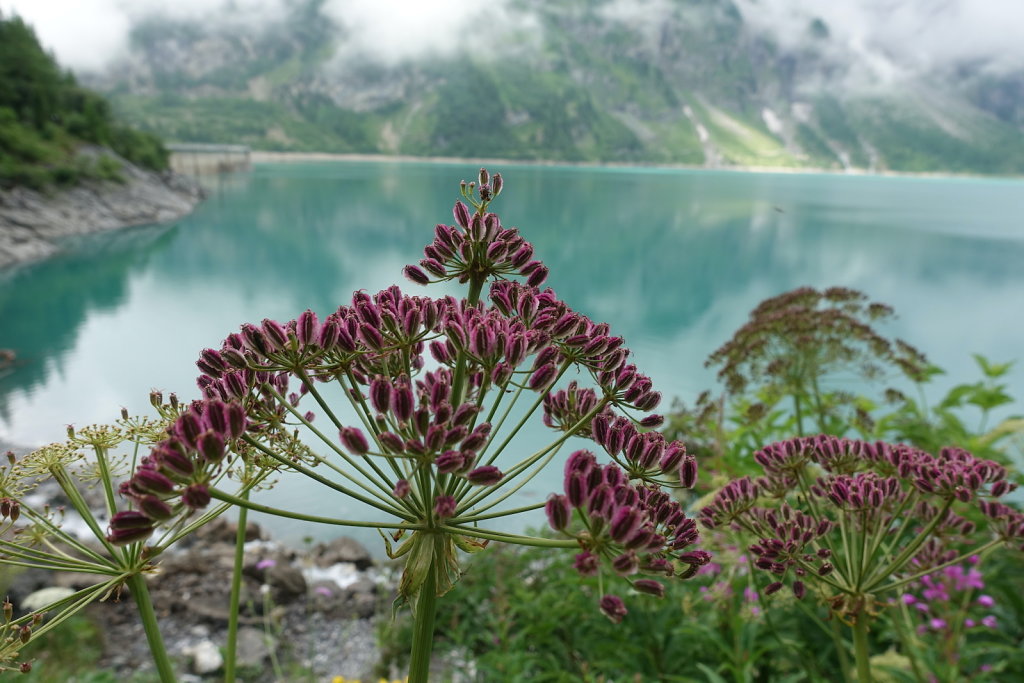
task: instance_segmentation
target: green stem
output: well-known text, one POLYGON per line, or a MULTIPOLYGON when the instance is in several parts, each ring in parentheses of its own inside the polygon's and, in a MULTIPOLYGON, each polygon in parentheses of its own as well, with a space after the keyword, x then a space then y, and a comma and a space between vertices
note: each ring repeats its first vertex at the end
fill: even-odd
POLYGON ((112 518, 117 511, 112 482, 112 477, 107 460, 105 447, 94 445, 94 452, 96 456, 101 480, 103 487, 108 516, 108 518, 112 518))
POLYGON ((439 528, 444 532, 500 542, 537 547, 560 548, 579 548, 579 543, 573 539, 560 540, 539 538, 505 533, 492 530, 445 525, 439 528))
POLYGON ((422 530, 423 527, 408 523, 399 524, 383 522, 369 522, 353 520, 347 520, 304 514, 282 509, 274 508, 253 502, 228 494, 216 489, 210 489, 211 497, 239 507, 277 516, 317 523, 345 526, 413 530, 422 530))
POLYGON ((474 513, 461 516, 448 520, 453 524, 459 524, 472 522, 499 517, 512 515, 544 508, 546 503, 541 502, 521 507, 483 514, 474 513))
POLYGON ((168 657, 159 628, 156 616, 145 581, 141 574, 135 573, 127 577, 127 582, 137 606, 144 628, 152 657, 157 668, 161 683, 175 683, 176 679, 173 667, 168 657))
POLYGON ((279 454, 256 441, 251 437, 246 435, 241 438, 270 457, 276 460, 288 468, 296 471, 338 492, 358 500, 379 510, 411 521, 412 517, 405 511, 394 508, 389 504, 393 502, 380 497, 380 501, 371 499, 339 484, 286 457, 279 454))
POLYGON ((437 580, 436 573, 436 562, 431 562, 426 577, 419 591, 416 601, 414 613, 414 628, 408 683, 428 683, 430 662, 434 635, 434 624, 437 604, 436 587, 437 580))
POLYGON ((798 436, 804 436, 803 421, 802 417, 801 404, 798 396, 794 393, 792 396, 794 405, 795 415, 797 422, 797 430, 798 436))
POLYGON ((935 528, 940 524, 951 505, 953 498, 948 498, 943 506, 935 515, 913 541, 891 562, 876 573, 863 589, 865 593, 870 592, 879 584, 892 574, 900 570, 904 565, 924 543, 935 528))
POLYGON ((863 610, 856 614, 855 618, 856 620, 853 626, 853 634, 857 676, 857 683, 872 683, 871 672, 869 657, 870 658, 868 638, 868 621, 863 610))
POLYGON ((953 559, 943 563, 918 572, 897 581, 890 583, 875 592, 884 593, 896 588, 915 581, 926 575, 936 572, 950 566, 964 561, 973 555, 978 555, 983 558, 995 547, 1003 542, 1001 538, 996 538, 983 546, 976 548, 953 559))
POLYGON ((839 660, 843 678, 847 683, 851 683, 851 669, 846 644, 840 632, 837 619, 833 614, 829 621, 830 629, 839 660))
MULTIPOLYGON (((244 561, 244 548, 246 533, 248 508, 241 506, 239 508, 233 569, 232 574, 229 609, 229 618, 226 651, 224 679, 226 683, 234 683, 235 679, 236 657, 242 572, 244 561)), ((242 493, 241 498, 248 501, 249 489, 242 493)))

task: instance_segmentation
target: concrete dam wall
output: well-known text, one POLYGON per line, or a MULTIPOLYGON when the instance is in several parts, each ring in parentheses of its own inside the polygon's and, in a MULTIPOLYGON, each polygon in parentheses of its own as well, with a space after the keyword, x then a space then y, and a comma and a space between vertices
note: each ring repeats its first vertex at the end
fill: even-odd
POLYGON ((181 143, 179 144, 167 144, 166 148, 171 152, 170 167, 175 172, 192 176, 215 174, 249 169, 251 165, 251 151, 249 147, 241 145, 202 144, 194 143, 181 143))

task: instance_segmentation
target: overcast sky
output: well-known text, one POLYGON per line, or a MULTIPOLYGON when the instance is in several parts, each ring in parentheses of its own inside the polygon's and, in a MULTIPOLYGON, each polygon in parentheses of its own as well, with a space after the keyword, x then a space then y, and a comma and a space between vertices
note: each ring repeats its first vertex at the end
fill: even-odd
MULTIPOLYGON (((813 17, 820 17, 829 25, 836 46, 880 68, 920 72, 964 59, 987 60, 1001 70, 1024 67, 1024 0, 733 0, 750 24, 761 27, 789 46, 807 39, 807 24, 813 17)), ((0 9, 7 13, 15 11, 34 25, 43 43, 55 52, 60 62, 78 70, 100 69, 125 50, 130 25, 144 15, 158 13, 165 16, 258 25, 278 19, 290 0, 0 0, 0 9)), ((479 33, 481 25, 512 25, 517 28, 543 30, 535 19, 501 10, 502 2, 479 3, 460 0, 327 0, 324 13, 347 27, 362 50, 393 61, 426 52, 451 52, 467 44, 467 37, 479 33)), ((604 16, 627 22, 643 18, 645 24, 672 8, 673 0, 605 0, 604 16)))

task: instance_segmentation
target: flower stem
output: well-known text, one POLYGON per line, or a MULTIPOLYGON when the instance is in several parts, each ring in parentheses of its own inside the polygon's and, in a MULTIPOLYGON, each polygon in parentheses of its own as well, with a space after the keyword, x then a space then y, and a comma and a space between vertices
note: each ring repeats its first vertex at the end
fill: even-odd
MULTIPOLYGON (((228 630, 227 638, 224 675, 224 683, 235 683, 236 656, 242 572, 244 560, 244 546, 246 534, 248 508, 239 506, 234 560, 231 583, 228 630)), ((249 496, 249 490, 245 490, 240 497, 247 501, 249 496)))
POLYGON ((414 611, 414 630, 409 669, 408 683, 428 683, 431 654, 433 646, 434 624, 437 603, 436 596, 436 562, 431 562, 426 578, 420 588, 414 611))
POLYGON ((857 683, 872 683, 871 672, 869 657, 868 628, 868 620, 865 613, 862 611, 856 614, 856 620, 853 626, 853 635, 857 675, 857 683))
POLYGON ((416 530, 423 528, 413 523, 369 522, 354 520, 347 520, 304 514, 282 509, 275 508, 245 500, 216 489, 210 489, 210 495, 214 498, 239 507, 277 516, 323 524, 359 527, 416 530))
POLYGON ((176 679, 173 667, 168 657, 159 628, 148 590, 142 575, 138 573, 133 573, 126 580, 138 608, 152 656, 162 683, 175 683, 176 679))

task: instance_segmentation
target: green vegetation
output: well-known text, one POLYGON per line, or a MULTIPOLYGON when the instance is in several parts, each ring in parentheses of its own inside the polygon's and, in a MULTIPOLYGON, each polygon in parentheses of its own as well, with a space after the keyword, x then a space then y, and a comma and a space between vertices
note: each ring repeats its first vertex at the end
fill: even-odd
POLYGON ((543 26, 543 31, 494 26, 494 50, 468 50, 455 56, 426 55, 388 65, 346 48, 347 33, 323 12, 323 0, 297 0, 275 27, 242 34, 189 21, 144 21, 132 30, 132 60, 101 80, 117 112, 133 125, 176 141, 246 144, 256 149, 579 161, 775 167, 1024 174, 1019 88, 1012 79, 992 79, 979 72, 938 89, 925 81, 869 96, 843 86, 844 63, 837 62, 829 28, 820 18, 807 23, 808 49, 794 53, 746 22, 732 4, 723 0, 697 0, 659 5, 659 28, 614 17, 607 2, 520 0, 511 10, 543 26), (765 108, 774 112, 782 127, 769 129, 761 118, 765 108), (709 137, 703 142, 697 137, 698 122, 709 137))
POLYGON ((6 18, 0 16, 0 187, 23 185, 37 189, 73 185, 84 179, 122 181, 121 164, 116 157, 101 152, 86 154, 78 153, 82 145, 93 145, 111 150, 123 159, 149 169, 160 170, 167 168, 168 154, 156 136, 134 130, 117 122, 104 98, 80 86, 70 73, 62 71, 53 58, 43 50, 33 30, 18 17, 6 18))

